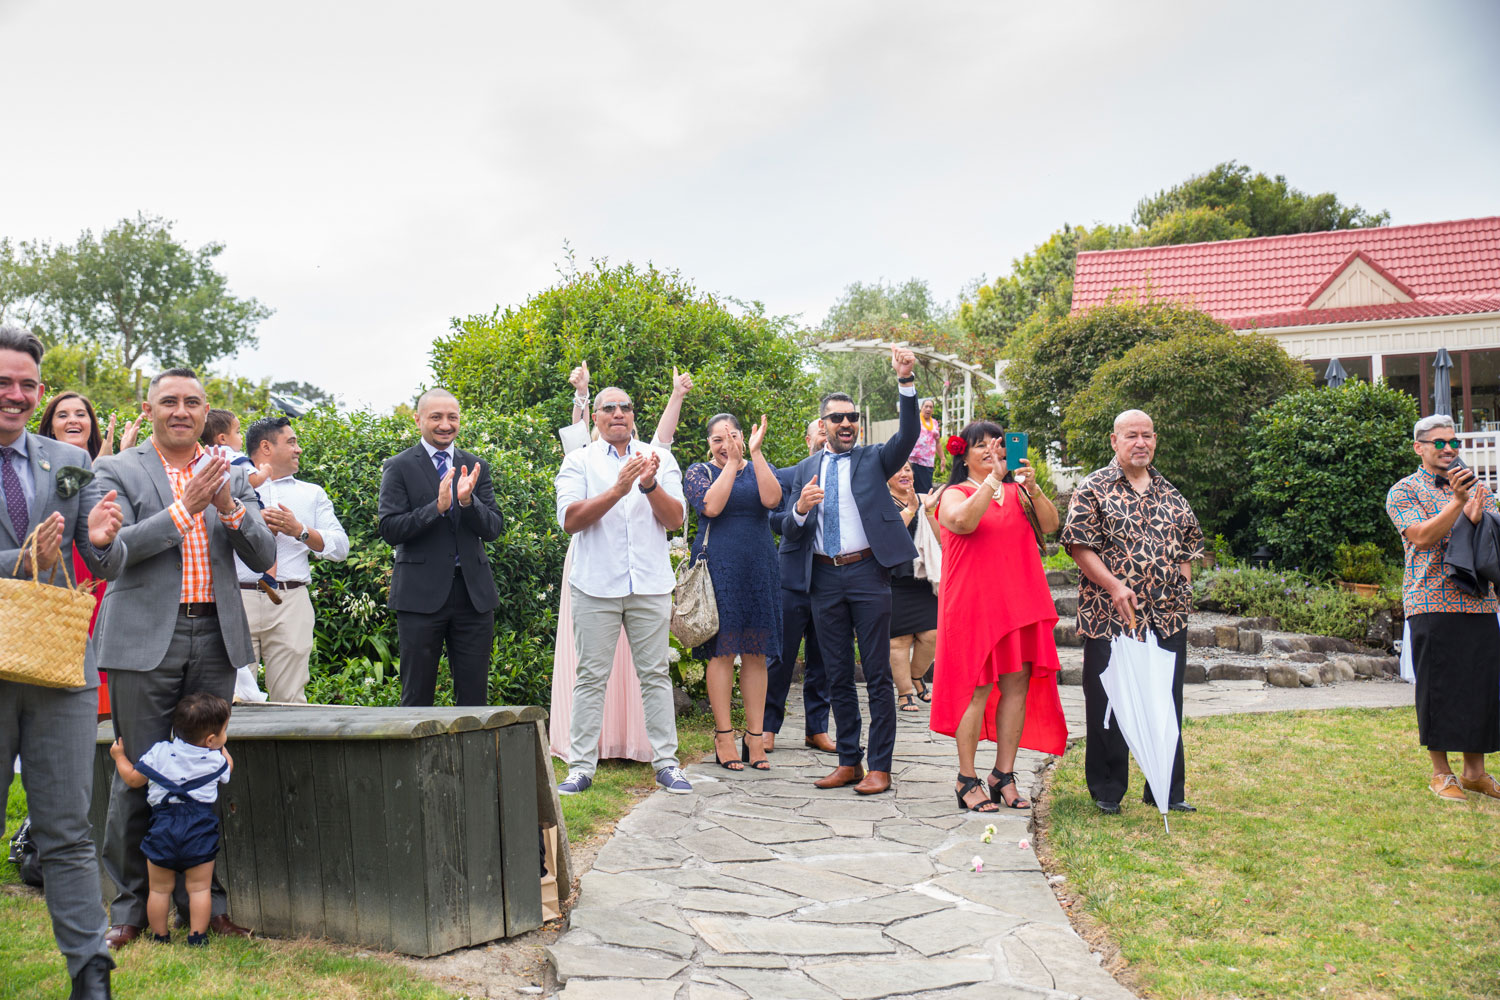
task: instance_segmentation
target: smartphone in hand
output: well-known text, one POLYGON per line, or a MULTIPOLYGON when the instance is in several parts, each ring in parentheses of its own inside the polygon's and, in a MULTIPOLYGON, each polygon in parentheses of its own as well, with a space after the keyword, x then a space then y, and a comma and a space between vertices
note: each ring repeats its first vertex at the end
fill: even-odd
POLYGON ((1021 460, 1027 458, 1029 444, 1027 432, 1006 432, 1005 437, 1005 453, 1007 470, 1012 471, 1022 468, 1021 460))

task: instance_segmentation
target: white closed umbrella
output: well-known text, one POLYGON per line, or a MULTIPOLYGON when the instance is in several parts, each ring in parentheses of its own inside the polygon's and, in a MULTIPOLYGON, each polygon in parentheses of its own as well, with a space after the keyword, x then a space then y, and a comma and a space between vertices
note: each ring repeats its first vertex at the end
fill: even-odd
POLYGON ((1099 678, 1108 698, 1104 726, 1110 728, 1111 717, 1144 775, 1168 833, 1167 813, 1176 749, 1180 734, 1172 690, 1176 658, 1174 653, 1159 646, 1153 633, 1147 629, 1142 640, 1123 633, 1112 640, 1110 662, 1099 678))

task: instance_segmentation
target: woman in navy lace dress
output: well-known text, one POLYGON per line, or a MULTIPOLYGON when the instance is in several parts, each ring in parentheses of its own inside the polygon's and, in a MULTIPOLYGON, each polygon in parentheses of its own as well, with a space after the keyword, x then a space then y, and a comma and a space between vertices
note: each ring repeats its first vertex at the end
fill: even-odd
POLYGON ((743 770, 745 763, 758 770, 769 770, 762 742, 762 724, 767 688, 766 654, 779 649, 782 640, 780 579, 777 555, 766 512, 780 503, 781 488, 774 471, 760 451, 768 423, 763 415, 747 445, 737 419, 731 414, 719 414, 709 419, 707 437, 712 461, 691 465, 683 478, 686 499, 698 513, 698 532, 690 552, 695 564, 706 548, 721 627, 717 635, 692 651, 695 658, 707 660, 706 681, 715 723, 715 752, 717 763, 729 770, 743 770), (735 751, 730 708, 734 682, 734 657, 740 656, 740 686, 747 730, 738 755, 735 751))

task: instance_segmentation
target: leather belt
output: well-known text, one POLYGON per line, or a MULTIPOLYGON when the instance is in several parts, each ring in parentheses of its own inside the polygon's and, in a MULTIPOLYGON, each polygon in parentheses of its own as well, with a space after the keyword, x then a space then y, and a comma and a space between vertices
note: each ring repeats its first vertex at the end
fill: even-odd
MULTIPOLYGON (((275 590, 289 590, 304 587, 310 585, 306 582, 300 581, 279 581, 275 584, 265 584, 275 590)), ((240 582, 239 587, 243 590, 257 590, 262 582, 250 583, 240 582)))
POLYGON ((841 566, 857 562, 872 555, 872 549, 867 547, 861 550, 844 554, 834 557, 827 556, 822 554, 814 553, 815 560, 828 565, 841 566))
POLYGON ((190 618, 217 616, 217 607, 215 602, 181 602, 179 606, 180 612, 190 618))

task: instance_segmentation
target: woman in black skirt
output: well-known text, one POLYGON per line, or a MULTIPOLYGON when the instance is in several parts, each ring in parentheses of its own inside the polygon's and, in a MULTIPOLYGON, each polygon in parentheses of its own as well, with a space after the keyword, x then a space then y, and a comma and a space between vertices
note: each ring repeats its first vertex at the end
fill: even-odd
MULTIPOLYGON (((921 712, 916 700, 930 702, 931 698, 924 675, 934 658, 938 608, 938 598, 931 581, 915 575, 913 562, 909 561, 893 567, 891 574, 891 668, 897 691, 899 711, 910 713, 921 712)), ((934 535, 938 532, 937 523, 925 504, 925 498, 915 493, 913 467, 908 462, 888 482, 892 500, 909 532, 915 538, 919 517, 926 517, 934 535)))
POLYGON ((1464 802, 1466 791, 1500 799, 1500 782, 1485 771, 1484 754, 1500 752, 1500 625, 1496 619, 1497 603, 1486 580, 1479 596, 1463 589, 1448 574, 1448 555, 1459 519, 1467 519, 1464 529, 1498 513, 1494 497, 1467 467, 1452 468, 1459 444, 1451 417, 1436 414, 1415 423, 1414 448, 1423 466, 1393 486, 1387 496, 1387 512, 1402 538, 1404 554, 1403 605, 1409 626, 1420 742, 1428 749, 1433 770, 1429 788, 1441 801, 1464 802), (1462 753, 1462 774, 1454 775, 1448 754, 1462 753))

